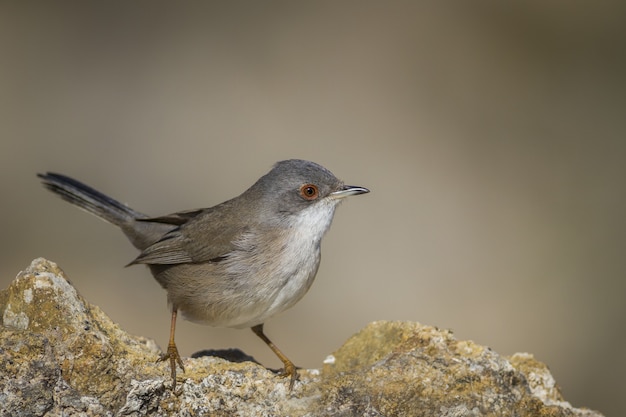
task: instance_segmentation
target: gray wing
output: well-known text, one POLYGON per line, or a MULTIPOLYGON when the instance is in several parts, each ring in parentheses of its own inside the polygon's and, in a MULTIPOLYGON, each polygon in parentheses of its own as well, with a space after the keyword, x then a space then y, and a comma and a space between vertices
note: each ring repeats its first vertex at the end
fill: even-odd
POLYGON ((170 231, 157 241, 143 250, 141 254, 129 264, 170 264, 217 262, 235 249, 233 242, 249 228, 244 220, 248 216, 234 215, 233 205, 229 201, 212 208, 197 211, 183 212, 153 219, 144 220, 179 225, 174 229, 170 231))

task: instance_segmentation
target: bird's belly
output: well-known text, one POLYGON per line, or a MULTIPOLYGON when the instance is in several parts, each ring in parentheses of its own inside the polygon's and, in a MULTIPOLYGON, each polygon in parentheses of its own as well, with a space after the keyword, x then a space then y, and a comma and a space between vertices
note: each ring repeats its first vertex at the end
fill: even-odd
POLYGON ((168 266, 154 276, 167 290, 169 303, 181 313, 185 319, 210 326, 244 328, 263 323, 271 317, 292 306, 303 297, 313 282, 319 263, 319 250, 307 252, 312 255, 296 257, 295 262, 293 257, 289 257, 288 268, 279 262, 272 263, 272 267, 256 268, 246 268, 241 260, 234 260, 230 268, 226 260, 216 264, 183 264, 168 266))

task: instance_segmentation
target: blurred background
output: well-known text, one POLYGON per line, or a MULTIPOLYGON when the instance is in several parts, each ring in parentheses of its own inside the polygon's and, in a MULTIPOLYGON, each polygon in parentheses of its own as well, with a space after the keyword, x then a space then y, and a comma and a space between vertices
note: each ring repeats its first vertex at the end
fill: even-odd
MULTIPOLYGON (((2 192, 0 283, 3 289, 32 259, 42 256, 58 263, 83 295, 131 333, 153 338, 163 347, 168 343, 169 317, 164 292, 143 267, 123 268, 137 253, 119 231, 53 196, 42 188, 34 173, 50 170, 73 176, 151 216, 214 205, 241 193, 277 161, 293 157, 317 161, 350 184, 370 187, 370 194, 349 199, 340 208, 323 245, 323 261, 313 288, 298 305, 266 323, 266 332, 297 365, 311 368, 372 320, 412 320, 453 330, 459 339, 471 339, 504 354, 530 352, 549 366, 568 401, 612 415, 619 415, 626 374, 626 256, 626 3, 563 1, 515 2, 242 1, 177 3, 131 2, 0 2, 0 185, 2 192)), ((239 347, 272 368, 281 364, 251 331, 210 328, 179 321, 177 343, 184 357, 202 349, 239 347)))

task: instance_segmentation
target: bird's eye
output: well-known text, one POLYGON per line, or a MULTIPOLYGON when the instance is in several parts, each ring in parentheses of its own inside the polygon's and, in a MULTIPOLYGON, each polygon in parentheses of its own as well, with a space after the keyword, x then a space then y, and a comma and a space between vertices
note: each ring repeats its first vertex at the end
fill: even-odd
POLYGON ((309 200, 313 200, 319 197, 319 192, 317 186, 313 184, 305 184, 300 187, 300 194, 304 199, 309 200))

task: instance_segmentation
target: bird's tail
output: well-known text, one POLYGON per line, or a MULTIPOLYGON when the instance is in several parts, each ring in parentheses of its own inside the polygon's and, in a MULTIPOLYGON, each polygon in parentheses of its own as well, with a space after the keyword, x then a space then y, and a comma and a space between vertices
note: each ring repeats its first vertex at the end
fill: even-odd
POLYGON ((95 215, 104 220, 120 227, 124 230, 130 224, 134 222, 134 220, 148 217, 145 215, 136 211, 116 200, 78 181, 64 175, 53 173, 48 173, 44 174, 37 174, 42 181, 45 187, 70 203, 82 209, 95 215))

